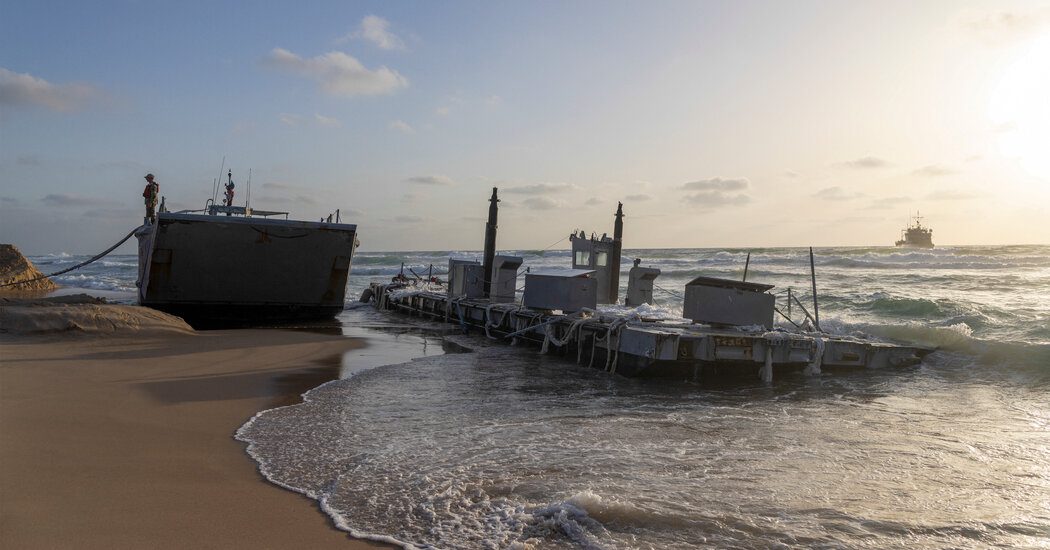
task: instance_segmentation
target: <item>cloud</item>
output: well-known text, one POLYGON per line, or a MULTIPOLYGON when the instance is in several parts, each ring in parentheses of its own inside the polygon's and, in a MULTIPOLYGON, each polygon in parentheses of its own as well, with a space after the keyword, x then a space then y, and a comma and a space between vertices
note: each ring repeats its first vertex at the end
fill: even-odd
POLYGON ((415 132, 414 128, 407 123, 401 120, 397 120, 390 122, 389 127, 391 129, 399 131, 405 134, 414 134, 415 132))
POLYGON ((406 193, 401 197, 400 202, 408 204, 417 202, 421 196, 417 193, 410 192, 406 193))
POLYGON ((891 209, 905 203, 911 202, 911 199, 907 197, 898 196, 894 197, 889 197, 877 199, 864 209, 873 210, 891 209))
POLYGON ((1038 33, 1050 25, 1050 8, 1042 7, 1031 10, 1023 11, 988 10, 969 8, 962 11, 955 18, 956 24, 965 32, 987 45, 994 46, 1008 45, 1038 33))
POLYGON ((376 95, 387 94, 408 86, 408 80, 397 72, 384 66, 374 70, 370 70, 354 57, 342 52, 334 51, 309 59, 305 59, 283 48, 274 48, 266 60, 267 65, 276 69, 310 78, 318 82, 324 92, 331 95, 348 97, 363 95, 376 95))
POLYGON ((537 195, 551 193, 562 192, 577 189, 578 185, 565 183, 540 183, 528 185, 504 188, 503 191, 507 193, 518 194, 537 195))
POLYGON ((715 178, 693 181, 683 184, 682 189, 694 191, 740 191, 748 188, 750 184, 748 178, 725 178, 715 177, 715 178))
POLYGON ((602 204, 606 201, 605 200, 597 197, 593 197, 586 200, 584 204, 589 206, 593 206, 602 204))
POLYGON ((562 202, 556 200, 541 196, 539 197, 531 197, 522 201, 523 205, 529 208, 537 210, 548 210, 560 207, 562 202))
POLYGON ((20 205, 20 201, 14 198, 5 196, 0 198, 0 204, 10 207, 16 207, 20 205))
POLYGON ((42 107, 57 112, 70 112, 83 109, 102 94, 91 85, 81 83, 61 84, 53 84, 45 80, 26 73, 16 73, 0 66, 0 105, 42 107))
POLYGON ((342 127, 342 122, 335 118, 328 117, 315 113, 314 117, 316 122, 320 125, 326 127, 342 127))
POLYGON ((928 165, 917 169, 912 172, 912 175, 926 177, 937 177, 959 173, 955 169, 935 164, 933 165, 928 165))
POLYGON ((811 196, 825 200, 840 201, 844 201, 858 199, 866 196, 862 193, 854 191, 850 191, 838 186, 834 186, 822 189, 811 196))
POLYGON ((440 106, 435 109, 435 114, 441 116, 446 116, 450 113, 451 109, 449 106, 440 106))
POLYGON ((791 178, 795 178, 801 175, 797 172, 793 170, 785 170, 783 174, 786 177, 791 178))
POLYGON ((40 200, 47 206, 60 207, 82 207, 91 206, 110 205, 112 202, 102 199, 65 194, 49 194, 40 200))
POLYGON ((745 194, 732 194, 721 191, 714 190, 712 191, 704 191, 686 196, 685 200, 691 204, 698 206, 705 210, 720 206, 741 206, 750 202, 751 200, 749 196, 745 194))
POLYGON ((428 175, 424 176, 415 176, 407 178, 403 181, 406 183, 424 185, 447 186, 452 186, 456 184, 456 182, 447 176, 439 175, 428 175))
POLYGON ((642 202, 651 200, 654 198, 650 195, 646 194, 634 194, 632 195, 627 195, 624 199, 633 202, 642 202))
POLYGON ((356 30, 338 40, 337 42, 344 42, 351 39, 357 39, 364 40, 371 43, 378 48, 386 50, 405 50, 405 45, 403 40, 396 35, 389 31, 390 22, 381 17, 373 15, 369 15, 364 17, 356 30))
POLYGON ((16 164, 22 166, 40 166, 41 163, 39 157, 35 155, 18 155, 16 158, 16 164))
POLYGON ((836 163, 835 165, 840 167, 856 169, 872 169, 888 167, 892 165, 889 161, 878 157, 870 156, 866 156, 857 159, 836 163))
POLYGON ((420 223, 424 221, 424 218, 419 216, 405 215, 394 217, 394 221, 401 223, 420 223))
POLYGON ((929 200, 949 201, 952 200, 968 200, 977 198, 981 195, 955 190, 939 190, 930 193, 923 198, 929 200))
POLYGON ((303 117, 293 114, 283 113, 279 115, 279 121, 289 126, 296 126, 301 123, 303 117))

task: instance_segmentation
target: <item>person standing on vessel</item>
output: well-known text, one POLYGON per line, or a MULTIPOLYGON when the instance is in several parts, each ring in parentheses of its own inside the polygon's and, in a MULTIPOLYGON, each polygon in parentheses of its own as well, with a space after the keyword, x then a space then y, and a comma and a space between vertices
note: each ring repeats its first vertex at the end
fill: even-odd
MULTIPOLYGON (((232 170, 228 174, 228 182, 225 186, 225 203, 228 208, 233 206, 234 191, 235 185, 232 179, 232 170)), ((232 214, 228 211, 227 211, 227 216, 232 214)))
POLYGON ((156 208, 158 203, 159 191, 159 184, 155 181, 155 177, 151 172, 145 176, 147 183, 143 191, 143 196, 146 209, 146 217, 150 223, 156 222, 156 208))

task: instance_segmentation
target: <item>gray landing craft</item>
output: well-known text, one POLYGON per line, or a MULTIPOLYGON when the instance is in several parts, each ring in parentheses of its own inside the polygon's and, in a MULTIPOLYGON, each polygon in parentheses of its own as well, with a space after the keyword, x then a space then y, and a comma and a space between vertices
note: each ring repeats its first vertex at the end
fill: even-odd
MULTIPOLYGON (((494 255, 498 199, 493 188, 486 232, 484 263, 450 259, 448 280, 436 285, 432 281, 395 279, 391 284, 373 283, 360 299, 374 302, 377 308, 457 324, 465 330, 475 329, 505 343, 532 342, 541 345, 541 352, 564 355, 581 364, 625 375, 698 379, 713 375, 740 374, 772 380, 774 371, 802 370, 817 375, 822 369, 907 367, 919 364, 933 349, 824 333, 819 328, 819 311, 814 297, 812 315, 793 292, 772 294, 773 285, 699 276, 685 286, 682 319, 668 319, 649 306, 659 269, 641 266, 637 259, 630 270, 624 305, 617 305, 623 230, 622 204, 618 207, 613 237, 572 232, 572 270, 526 273, 524 291, 519 302, 515 291, 522 258, 494 255), (806 316, 800 324, 791 319, 792 304, 806 316), (774 326, 774 314, 783 316, 791 330, 774 326)), ((813 295, 817 290, 813 273, 813 295)))
POLYGON ((162 206, 155 223, 147 223, 137 230, 139 274, 137 284, 139 304, 181 316, 195 326, 210 326, 260 324, 293 320, 332 318, 343 310, 347 280, 357 242, 357 225, 340 223, 338 211, 320 222, 288 220, 286 212, 254 210, 248 206, 216 205, 211 198, 202 210, 169 213, 162 206))

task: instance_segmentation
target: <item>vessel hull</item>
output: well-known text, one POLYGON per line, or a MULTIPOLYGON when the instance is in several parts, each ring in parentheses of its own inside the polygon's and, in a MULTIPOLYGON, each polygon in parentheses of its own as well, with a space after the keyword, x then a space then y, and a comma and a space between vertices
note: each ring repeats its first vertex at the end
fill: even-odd
POLYGON ((181 316, 193 325, 248 325, 333 317, 343 310, 346 285, 356 241, 356 225, 216 216, 162 213, 154 224, 139 233, 139 304, 181 316))

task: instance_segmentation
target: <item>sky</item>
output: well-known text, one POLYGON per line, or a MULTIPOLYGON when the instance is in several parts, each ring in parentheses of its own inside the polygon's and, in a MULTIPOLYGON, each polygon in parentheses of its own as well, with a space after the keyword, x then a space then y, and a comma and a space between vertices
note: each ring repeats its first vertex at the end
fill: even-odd
POLYGON ((892 245, 911 216, 920 211, 939 245, 1050 243, 1050 2, 871 1, 439 2, 66 2, 0 0, 0 242, 12 242, 28 253, 96 253, 142 222, 144 174, 155 174, 169 210, 204 208, 221 168, 232 170, 240 205, 246 199, 250 172, 252 208, 291 212, 292 219, 320 219, 339 208, 344 222, 357 223, 363 250, 480 250, 491 187, 500 188, 499 249, 566 248, 573 229, 611 233, 617 200, 625 203, 625 248, 892 245))

